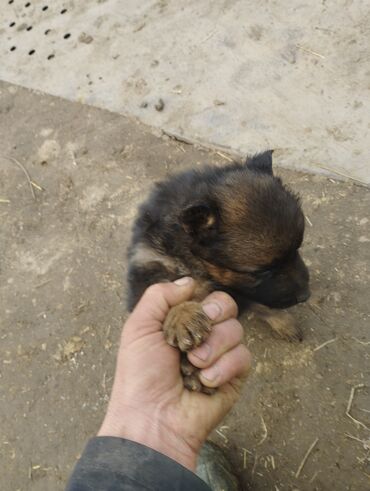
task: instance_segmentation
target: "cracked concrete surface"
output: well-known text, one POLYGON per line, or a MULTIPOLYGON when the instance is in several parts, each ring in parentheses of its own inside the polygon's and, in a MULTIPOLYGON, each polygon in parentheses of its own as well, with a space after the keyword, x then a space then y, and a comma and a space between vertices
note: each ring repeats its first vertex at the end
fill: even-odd
POLYGON ((269 148, 276 148, 275 157, 282 166, 350 177, 370 185, 370 161, 368 137, 370 125, 369 75, 370 71, 369 30, 370 4, 367 0, 284 1, 220 0, 212 1, 128 0, 70 1, 58 0, 45 4, 44 0, 28 2, 5 2, 0 12, 0 79, 137 118, 151 126, 239 154, 269 148))

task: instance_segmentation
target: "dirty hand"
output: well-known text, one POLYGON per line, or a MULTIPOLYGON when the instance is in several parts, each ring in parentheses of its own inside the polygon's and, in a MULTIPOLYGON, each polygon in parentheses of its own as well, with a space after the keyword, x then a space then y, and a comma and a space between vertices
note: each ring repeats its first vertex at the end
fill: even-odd
POLYGON ((124 438, 143 444, 168 456, 191 470, 195 469, 197 455, 208 434, 216 427, 238 399, 243 380, 249 371, 251 355, 242 343, 242 327, 236 319, 237 307, 231 297, 222 292, 215 292, 209 295, 203 303, 205 311, 215 323, 211 334, 205 343, 188 354, 189 362, 201 369, 200 382, 209 387, 219 387, 216 393, 211 396, 184 389, 180 368, 180 352, 166 343, 161 326, 171 307, 192 298, 195 282, 190 278, 183 278, 177 282, 153 285, 147 290, 124 326, 119 352, 114 383, 107 412, 98 436, 112 436, 124 438))

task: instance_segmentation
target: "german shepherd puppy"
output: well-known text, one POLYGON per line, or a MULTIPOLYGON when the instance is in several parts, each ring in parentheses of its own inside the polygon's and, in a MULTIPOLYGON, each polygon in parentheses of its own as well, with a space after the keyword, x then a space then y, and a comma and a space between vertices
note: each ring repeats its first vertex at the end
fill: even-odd
MULTIPOLYGON (((272 150, 247 159, 245 163, 233 163, 220 168, 211 167, 183 172, 158 184, 140 210, 133 229, 133 235, 128 255, 129 309, 133 308, 147 287, 157 282, 172 281, 186 275, 195 278, 197 285, 195 298, 171 309, 164 325, 164 333, 169 344, 177 347, 183 352, 189 351, 203 342, 211 329, 210 321, 203 312, 200 303, 210 291, 221 290, 231 295, 239 306, 239 313, 246 309, 251 310, 267 321, 278 335, 289 340, 301 340, 301 333, 290 314, 274 309, 283 309, 307 300, 309 296, 309 273, 298 251, 303 241, 305 220, 298 197, 288 189, 272 172, 272 150)), ((202 390, 194 369, 185 362, 182 367, 185 385, 192 390, 202 390)))

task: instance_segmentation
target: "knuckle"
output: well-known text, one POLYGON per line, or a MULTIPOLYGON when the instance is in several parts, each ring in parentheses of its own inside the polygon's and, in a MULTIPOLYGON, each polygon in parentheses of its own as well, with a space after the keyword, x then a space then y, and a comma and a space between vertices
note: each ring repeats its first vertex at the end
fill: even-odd
POLYGON ((240 355, 240 357, 243 367, 249 369, 251 365, 252 361, 252 357, 250 352, 243 344, 239 345, 240 355))
POLYGON ((239 342, 243 337, 244 331, 242 326, 238 320, 236 319, 228 319, 228 320, 224 322, 224 326, 225 334, 228 337, 232 336, 234 340, 234 336, 239 342))
POLYGON ((156 297, 163 294, 164 292, 164 286, 166 285, 159 283, 155 283, 157 284, 153 284, 148 287, 145 292, 145 296, 152 297, 156 297))
POLYGON ((211 295, 214 299, 227 306, 230 310, 234 310, 237 312, 238 310, 237 305, 233 298, 228 294, 226 292, 220 291, 216 291, 211 294, 211 295))
POLYGON ((234 319, 233 320, 233 328, 239 340, 240 340, 243 338, 244 332, 243 326, 241 324, 238 320, 234 319))

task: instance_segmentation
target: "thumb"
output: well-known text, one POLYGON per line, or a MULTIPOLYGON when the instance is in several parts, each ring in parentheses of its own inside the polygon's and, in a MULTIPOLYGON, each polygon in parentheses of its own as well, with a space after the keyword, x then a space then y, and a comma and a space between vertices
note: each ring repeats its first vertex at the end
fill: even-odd
POLYGON ((189 277, 183 277, 171 283, 160 283, 150 286, 145 292, 133 311, 126 325, 125 330, 135 329, 136 333, 142 335, 145 333, 154 332, 162 329, 162 324, 166 317, 171 307, 186 301, 192 297, 195 287, 195 281, 189 277))

